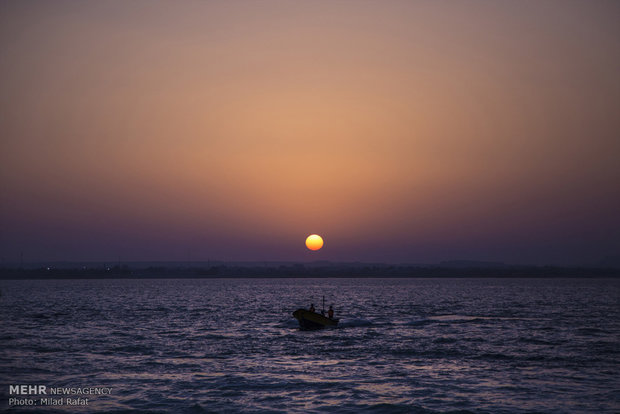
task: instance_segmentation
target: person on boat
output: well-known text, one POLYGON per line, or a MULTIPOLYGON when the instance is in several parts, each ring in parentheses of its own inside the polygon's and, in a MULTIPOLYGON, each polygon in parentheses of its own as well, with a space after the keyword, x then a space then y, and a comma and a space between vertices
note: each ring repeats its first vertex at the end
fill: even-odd
POLYGON ((315 312, 315 309, 314 304, 311 304, 309 310, 311 312, 315 312))
POLYGON ((333 305, 330 305, 328 312, 328 317, 331 319, 333 319, 334 314, 333 305))

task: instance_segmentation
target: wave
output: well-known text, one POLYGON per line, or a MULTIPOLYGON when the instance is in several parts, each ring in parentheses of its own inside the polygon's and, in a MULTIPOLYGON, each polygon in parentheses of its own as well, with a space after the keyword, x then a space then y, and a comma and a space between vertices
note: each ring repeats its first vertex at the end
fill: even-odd
POLYGON ((296 319, 292 318, 291 319, 287 319, 283 321, 282 320, 279 324, 275 325, 280 328, 297 328, 299 325, 298 321, 296 319))
MULTIPOLYGON (((351 319, 341 319, 337 326, 340 328, 364 327, 373 325, 373 323, 369 320, 361 318, 353 318, 351 319)), ((299 326, 297 319, 288 319, 278 323, 275 327, 282 328, 298 328, 299 326)))
POLYGON ((456 343, 459 341, 455 338, 445 337, 440 337, 433 340, 433 343, 438 344, 451 344, 456 343))
POLYGON ((65 312, 54 312, 46 313, 41 312, 37 313, 33 313, 29 315, 28 316, 33 319, 43 319, 41 320, 60 318, 64 317, 69 316, 69 314, 65 312))
POLYGON ((415 320, 411 320, 404 323, 404 325, 411 326, 421 326, 426 325, 432 322, 430 319, 413 319, 415 320))
POLYGON ((367 404, 353 404, 349 403, 334 409, 334 407, 326 407, 326 411, 342 414, 372 413, 401 414, 426 414, 437 413, 432 411, 419 406, 404 404, 385 403, 367 404))
POLYGON ((592 336, 602 336, 607 335, 611 333, 610 331, 605 329, 593 327, 584 327, 578 329, 577 332, 585 336, 589 335, 592 336))
POLYGON ((437 316, 430 316, 426 318, 418 318, 403 322, 397 323, 398 324, 408 326, 422 326, 430 324, 434 324, 439 323, 448 324, 469 323, 487 321, 493 318, 478 316, 454 315, 439 315, 437 316))
POLYGON ((121 345, 113 348, 102 354, 111 353, 117 353, 138 354, 143 354, 145 355, 152 354, 153 350, 152 346, 136 345, 126 344, 128 345, 121 345))
POLYGON ((566 342, 567 341, 559 340, 549 340, 531 337, 522 337, 517 340, 521 343, 536 345, 547 346, 555 346, 560 345, 566 342))
POLYGON ((457 315, 439 315, 437 316, 431 316, 427 319, 434 322, 453 323, 460 323, 477 322, 487 320, 492 318, 481 316, 457 315))
POLYGON ((373 323, 369 320, 361 318, 357 318, 353 319, 349 319, 341 320, 338 325, 340 327, 346 328, 355 327, 364 327, 373 325, 373 323))

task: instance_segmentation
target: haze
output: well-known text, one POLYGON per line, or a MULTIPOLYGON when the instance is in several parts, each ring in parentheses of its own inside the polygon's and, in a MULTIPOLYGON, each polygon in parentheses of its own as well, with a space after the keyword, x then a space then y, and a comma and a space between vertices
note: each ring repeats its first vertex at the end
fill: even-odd
POLYGON ((612 1, 475 2, 393 1, 129 2, 1 1, 0 6, 0 186, 0 254, 4 261, 27 260, 319 260, 427 263, 452 259, 487 260, 534 264, 589 264, 620 251, 620 2, 612 1), (326 245, 318 252, 308 252, 303 242, 310 233, 322 234, 326 245))

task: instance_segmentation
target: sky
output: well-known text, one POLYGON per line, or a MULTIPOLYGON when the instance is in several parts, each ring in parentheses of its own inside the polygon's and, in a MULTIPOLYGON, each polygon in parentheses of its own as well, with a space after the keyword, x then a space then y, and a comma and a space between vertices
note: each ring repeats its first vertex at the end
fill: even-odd
POLYGON ((590 264, 620 253, 620 2, 614 1, 233 1, 1 1, 0 8, 0 250, 1 261, 111 260, 341 261, 428 263, 458 259, 527 264, 590 264), (305 248, 305 237, 313 232, 324 236, 325 246, 314 253, 305 248))

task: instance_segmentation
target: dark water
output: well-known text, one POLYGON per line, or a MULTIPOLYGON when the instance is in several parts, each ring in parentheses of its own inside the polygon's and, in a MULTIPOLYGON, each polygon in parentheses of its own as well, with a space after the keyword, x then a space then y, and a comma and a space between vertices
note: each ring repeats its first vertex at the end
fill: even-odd
MULTIPOLYGON (((576 279, 276 279, 188 280, 113 280, 1 281, 0 409, 8 410, 9 384, 43 384, 49 387, 112 387, 111 395, 91 396, 86 408, 65 406, 45 410, 65 412, 252 412, 433 413, 437 412, 510 413, 620 413, 620 281, 576 279), (341 322, 340 328, 311 332, 299 331, 290 312, 313 301, 319 308, 321 296, 334 305, 341 322)), ((16 412, 41 412, 43 407, 10 409, 16 412)))

